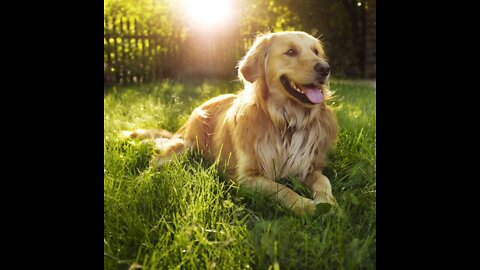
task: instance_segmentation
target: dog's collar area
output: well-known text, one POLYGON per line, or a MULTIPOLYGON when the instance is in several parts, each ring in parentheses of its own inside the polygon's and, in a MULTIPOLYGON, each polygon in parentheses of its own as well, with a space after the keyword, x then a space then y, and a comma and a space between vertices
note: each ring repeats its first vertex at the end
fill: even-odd
POLYGON ((316 105, 316 104, 310 101, 304 93, 301 93, 291 87, 289 78, 285 75, 281 75, 280 78, 281 83, 283 86, 287 91, 289 93, 300 101, 304 103, 312 105, 316 105))

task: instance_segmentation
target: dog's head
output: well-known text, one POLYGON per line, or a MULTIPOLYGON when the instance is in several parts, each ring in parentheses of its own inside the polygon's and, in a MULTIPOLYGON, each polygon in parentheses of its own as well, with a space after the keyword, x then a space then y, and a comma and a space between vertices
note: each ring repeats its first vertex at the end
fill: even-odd
POLYGON ((287 98, 290 98, 307 107, 322 103, 325 97, 328 93, 327 85, 330 72, 330 68, 327 62, 324 50, 320 41, 307 33, 306 32, 285 32, 264 34, 257 37, 254 43, 243 59, 239 62, 239 77, 251 83, 263 78, 268 88, 268 95, 280 95, 287 98))

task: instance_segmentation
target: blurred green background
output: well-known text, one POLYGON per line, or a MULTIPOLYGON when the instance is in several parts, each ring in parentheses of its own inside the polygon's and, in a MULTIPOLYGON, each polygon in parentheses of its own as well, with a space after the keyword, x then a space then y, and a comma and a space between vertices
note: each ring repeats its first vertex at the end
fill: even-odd
POLYGON ((245 53, 258 33, 292 30, 304 31, 319 37, 324 42, 334 78, 376 78, 376 21, 375 14, 376 0, 203 0, 104 0, 104 84, 111 85, 140 84, 154 82, 167 78, 209 78, 236 79, 236 63, 245 53))

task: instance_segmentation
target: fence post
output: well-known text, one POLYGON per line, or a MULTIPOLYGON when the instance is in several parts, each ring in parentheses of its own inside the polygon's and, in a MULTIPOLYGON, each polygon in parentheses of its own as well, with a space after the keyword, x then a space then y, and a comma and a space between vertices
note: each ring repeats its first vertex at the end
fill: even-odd
POLYGON ((118 57, 119 51, 117 39, 117 34, 116 17, 112 17, 112 30, 114 42, 113 41, 114 49, 113 47, 115 62, 115 83, 120 83, 120 70, 119 55, 118 57))

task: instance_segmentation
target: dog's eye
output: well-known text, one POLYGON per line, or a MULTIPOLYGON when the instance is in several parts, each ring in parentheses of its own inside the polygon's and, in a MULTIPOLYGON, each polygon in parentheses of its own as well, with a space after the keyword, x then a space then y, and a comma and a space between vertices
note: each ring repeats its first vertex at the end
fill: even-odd
POLYGON ((290 56, 296 56, 297 54, 297 52, 293 49, 289 49, 288 51, 284 53, 285 55, 290 56))
POLYGON ((313 50, 314 54, 318 56, 318 50, 316 48, 313 50))

